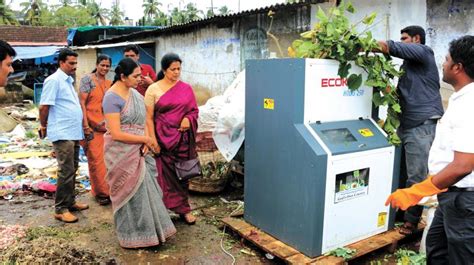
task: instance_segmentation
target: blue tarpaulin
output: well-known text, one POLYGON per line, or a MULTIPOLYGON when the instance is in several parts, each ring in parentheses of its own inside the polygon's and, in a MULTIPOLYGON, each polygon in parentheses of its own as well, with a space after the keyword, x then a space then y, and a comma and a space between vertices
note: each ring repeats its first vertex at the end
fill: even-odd
POLYGON ((45 57, 53 55, 63 46, 16 46, 14 47, 13 47, 17 54, 17 56, 15 56, 15 60, 18 59, 29 59, 45 57))

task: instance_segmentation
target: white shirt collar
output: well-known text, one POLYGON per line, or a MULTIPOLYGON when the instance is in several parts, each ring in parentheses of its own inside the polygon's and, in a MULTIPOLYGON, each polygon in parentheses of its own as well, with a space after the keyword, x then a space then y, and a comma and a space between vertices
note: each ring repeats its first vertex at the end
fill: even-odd
POLYGON ((472 82, 462 88, 458 91, 453 93, 451 96, 451 100, 455 100, 466 94, 474 92, 474 82, 472 82))

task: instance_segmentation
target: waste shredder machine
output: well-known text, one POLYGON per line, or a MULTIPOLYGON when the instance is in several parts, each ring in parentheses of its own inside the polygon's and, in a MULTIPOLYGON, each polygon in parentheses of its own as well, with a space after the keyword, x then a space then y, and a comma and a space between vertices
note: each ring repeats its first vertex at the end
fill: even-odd
MULTIPOLYGON (((262 60, 247 60, 246 65, 245 138, 245 185, 244 189, 245 205, 245 220, 308 256, 313 257, 388 230, 394 224, 394 211, 384 204, 387 197, 398 186, 399 170, 399 151, 387 141, 385 134, 372 119, 372 88, 363 86, 353 92, 347 88, 347 80, 338 76, 338 61, 322 59, 266 59, 262 60)), ((353 65, 350 73, 363 74, 363 70, 353 65)))

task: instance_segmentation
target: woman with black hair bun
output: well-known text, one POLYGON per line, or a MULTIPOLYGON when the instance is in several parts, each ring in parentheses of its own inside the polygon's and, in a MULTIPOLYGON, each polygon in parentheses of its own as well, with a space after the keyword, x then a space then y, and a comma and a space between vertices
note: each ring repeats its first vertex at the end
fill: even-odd
POLYGON ((158 81, 149 87, 145 95, 145 101, 147 112, 147 125, 149 133, 153 140, 153 145, 157 147, 153 151, 157 154, 156 161, 158 172, 158 181, 163 191, 163 201, 167 208, 180 215, 183 220, 188 224, 195 224, 196 218, 191 212, 191 208, 189 203, 188 186, 188 182, 179 180, 176 173, 175 163, 196 158, 195 142, 197 129, 198 109, 194 93, 192 87, 188 84, 180 80, 181 68, 182 61, 178 55, 173 53, 169 53, 164 55, 161 61, 162 70, 158 73, 158 81))
POLYGON ((109 184, 116 232, 121 246, 125 248, 136 248, 154 246, 166 241, 167 238, 175 234, 176 230, 162 201, 162 192, 157 182, 156 161, 148 154, 148 150, 157 148, 148 134, 145 121, 146 115, 143 97, 137 90, 133 89, 138 83, 141 77, 140 66, 129 57, 121 60, 115 70, 116 75, 114 83, 105 96, 103 103, 103 107, 107 124, 108 130, 105 136, 105 162, 107 166, 107 180, 109 184))

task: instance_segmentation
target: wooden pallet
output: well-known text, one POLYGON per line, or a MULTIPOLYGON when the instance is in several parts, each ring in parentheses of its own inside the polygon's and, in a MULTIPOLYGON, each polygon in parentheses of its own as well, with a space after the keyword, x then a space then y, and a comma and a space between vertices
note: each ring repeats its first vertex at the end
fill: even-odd
MULTIPOLYGON (((320 265, 329 264, 344 264, 345 262, 342 258, 331 256, 320 256, 315 258, 311 258, 262 231, 256 227, 246 222, 245 220, 231 217, 227 217, 222 220, 226 225, 245 239, 251 242, 261 249, 281 259, 290 264, 316 264, 320 265)), ((351 260, 384 247, 390 246, 394 249, 399 241, 407 236, 399 233, 398 229, 393 229, 346 246, 357 251, 352 257, 351 260)), ((423 229, 425 225, 421 225, 417 228, 423 229)))

